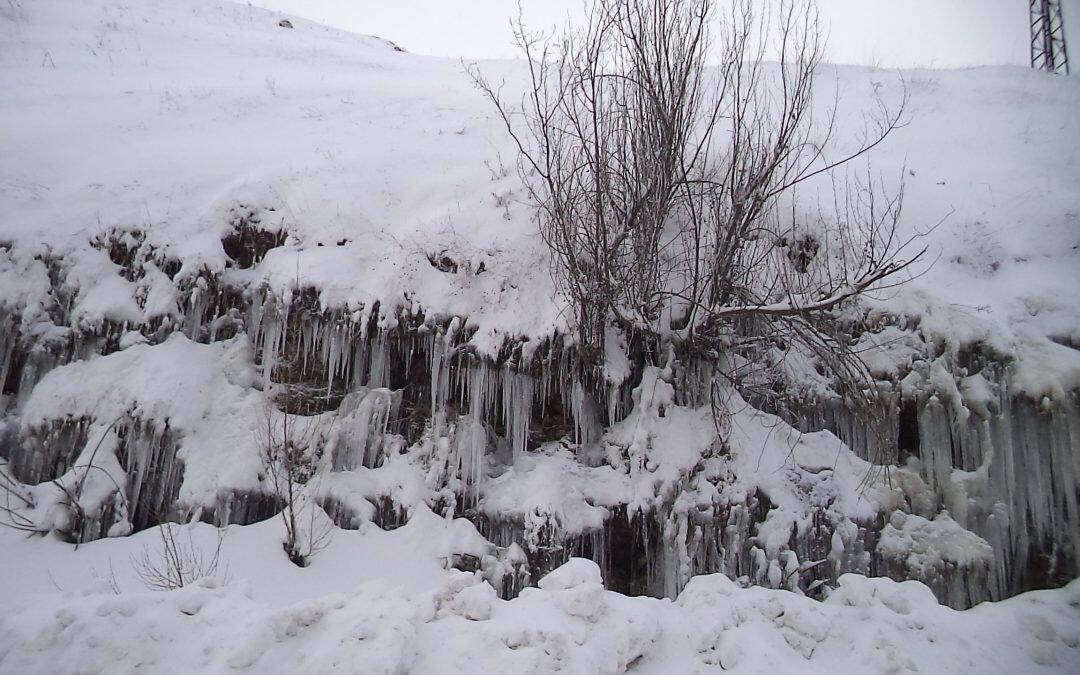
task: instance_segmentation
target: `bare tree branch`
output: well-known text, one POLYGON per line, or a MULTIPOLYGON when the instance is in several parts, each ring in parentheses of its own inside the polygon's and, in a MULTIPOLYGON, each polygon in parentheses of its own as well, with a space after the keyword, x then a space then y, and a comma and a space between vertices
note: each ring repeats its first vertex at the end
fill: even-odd
POLYGON ((900 235, 903 184, 890 196, 883 181, 851 170, 904 123, 908 102, 905 84, 895 104, 876 96, 855 149, 837 153, 839 89, 823 119, 815 119, 815 83, 823 47, 817 13, 812 2, 739 0, 726 15, 717 17, 709 0, 593 0, 585 26, 554 37, 529 32, 519 18, 514 33, 528 66, 528 88, 515 105, 474 66, 468 69, 479 89, 490 101, 518 149, 520 175, 536 208, 540 234, 551 250, 553 278, 572 307, 579 373, 599 379, 608 332, 614 330, 658 358, 670 344, 682 355, 717 357, 729 351, 747 363, 762 364, 768 354, 800 352, 829 371, 853 395, 865 389, 866 371, 835 324, 834 313, 870 290, 901 283, 927 251, 900 235), (829 179, 833 203, 818 203, 817 219, 800 206, 800 189, 829 179), (714 15, 720 22, 719 39, 714 45, 710 31, 714 15), (719 60, 715 67, 705 67, 706 55, 719 60), (774 50, 777 64, 764 63, 774 50))

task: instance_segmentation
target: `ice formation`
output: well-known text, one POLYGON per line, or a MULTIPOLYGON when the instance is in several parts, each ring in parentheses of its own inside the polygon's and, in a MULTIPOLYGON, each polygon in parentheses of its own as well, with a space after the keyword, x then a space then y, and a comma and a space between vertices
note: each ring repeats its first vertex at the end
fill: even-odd
MULTIPOLYGON (((523 553, 532 579, 579 554, 598 561, 611 588, 674 598, 694 575, 717 572, 767 586, 820 595, 847 571, 924 580, 950 605, 965 606, 1070 578, 1076 567, 1078 420, 1073 395, 1040 404, 1010 390, 1010 369, 988 361, 970 375, 944 358, 922 355, 882 380, 884 414, 870 430, 834 399, 808 400, 797 429, 729 394, 735 413, 720 438, 710 407, 693 399, 693 379, 709 369, 678 362, 670 353, 664 366, 637 367, 597 390, 574 376, 572 344, 555 334, 542 344, 508 341, 494 358, 475 349, 467 317, 439 318, 417 306, 397 315, 321 307, 314 289, 298 289, 280 298, 266 286, 231 286, 224 276, 162 290, 165 275, 152 282, 176 306, 172 334, 155 319, 84 326, 56 297, 69 280, 63 259, 42 271, 40 295, 8 305, 3 341, 17 430, 4 436, 8 471, 54 505, 65 500, 49 480, 72 481, 81 473, 105 473, 116 489, 99 488, 81 499, 78 522, 51 523, 77 541, 130 532, 184 513, 222 524, 272 515, 279 498, 260 464, 266 429, 286 422, 319 451, 310 490, 340 526, 400 526, 418 505, 472 519, 491 544, 492 565, 523 553), (48 360, 34 360, 41 334, 63 335, 67 344, 48 360), (886 472, 879 457, 905 458, 886 472)), ((521 588, 516 573, 497 575, 507 592, 521 588)), ((146 278, 141 270, 114 266, 120 280, 146 278)))

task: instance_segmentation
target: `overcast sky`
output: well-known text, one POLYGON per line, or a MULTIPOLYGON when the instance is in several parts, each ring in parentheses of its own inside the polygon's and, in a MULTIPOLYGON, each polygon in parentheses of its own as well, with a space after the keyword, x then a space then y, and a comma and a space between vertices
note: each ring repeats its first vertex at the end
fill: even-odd
MULTIPOLYGON (((899 67, 959 67, 977 65, 1028 65, 1028 0, 817 0, 829 36, 826 60, 837 63, 899 67)), ((518 0, 251 0, 252 4, 301 16, 327 25, 386 38, 414 53, 453 57, 476 58, 516 57, 508 22, 517 12, 518 0)), ((582 0, 522 0, 528 24, 539 27, 563 23, 568 15, 580 15, 582 0)), ((1061 0, 1073 51, 1080 55, 1080 0, 1061 0)))

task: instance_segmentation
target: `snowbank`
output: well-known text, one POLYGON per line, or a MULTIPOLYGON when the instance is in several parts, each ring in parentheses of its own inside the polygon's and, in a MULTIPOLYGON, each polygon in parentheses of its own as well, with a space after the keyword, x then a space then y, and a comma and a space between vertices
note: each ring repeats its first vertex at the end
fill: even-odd
POLYGON ((9 672, 199 672, 526 673, 815 672, 973 671, 991 673, 1076 671, 1080 663, 1080 585, 1075 582, 1061 591, 1033 593, 959 612, 940 606, 924 585, 847 575, 823 604, 782 591, 740 587, 720 574, 694 578, 676 601, 626 597, 602 589, 596 564, 575 558, 512 601, 499 600, 491 587, 465 572, 447 572, 429 590, 408 589, 375 580, 344 591, 278 606, 258 600, 247 581, 221 584, 211 580, 167 592, 111 591, 101 585, 78 593, 57 593, 13 605, 0 619, 0 668, 9 672))

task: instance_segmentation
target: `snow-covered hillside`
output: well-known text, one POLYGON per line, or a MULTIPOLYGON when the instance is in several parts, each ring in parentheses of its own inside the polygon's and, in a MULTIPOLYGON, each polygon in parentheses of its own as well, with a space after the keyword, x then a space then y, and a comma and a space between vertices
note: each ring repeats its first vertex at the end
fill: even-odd
MULTIPOLYGON (((822 108, 840 94, 841 150, 856 143, 863 109, 910 91, 910 122, 872 153, 873 171, 905 191, 903 224, 932 254, 909 283, 847 308, 863 328, 858 343, 890 406, 877 430, 824 397, 786 421, 743 404, 737 393, 722 440, 709 407, 686 393, 697 364, 630 367, 603 392, 587 391, 568 365, 567 313, 518 175, 513 144, 458 62, 406 54, 387 42, 220 0, 12 0, 0 6, 0 499, 8 520, 44 536, 0 528, 0 667, 1 672, 225 671, 488 672, 640 672, 984 669, 993 672, 1080 670, 1080 590, 1075 583, 957 612, 934 601, 961 607, 1071 580, 1080 557, 1080 124, 1080 83, 1019 69, 896 72, 822 66, 822 108), (283 501, 261 456, 290 427, 310 444, 310 473, 296 504, 306 530, 326 539, 303 569, 281 551, 283 501), (158 523, 184 521, 178 540, 209 556, 221 542, 218 573, 194 586, 164 593, 143 591, 139 560, 161 546, 158 523)), ((523 84, 524 65, 510 61, 479 64, 511 97, 523 84)))
MULTIPOLYGON (((240 204, 263 211, 264 224, 287 228, 291 243, 249 274, 281 291, 296 283, 317 288, 324 306, 362 307, 381 300, 386 314, 409 302, 442 314, 459 314, 478 327, 477 346, 494 351, 499 341, 490 334, 542 337, 561 327, 545 261, 518 184, 512 145, 457 61, 410 56, 379 40, 347 34, 294 19, 295 29, 280 28, 275 14, 226 2, 94 2, 14 3, 3 15, 3 200, 0 237, 21 247, 48 244, 52 255, 72 255, 89 276, 101 272, 87 244, 115 229, 142 229, 158 254, 182 262, 181 276, 225 271, 227 257, 220 244, 240 204), (424 255, 445 252, 491 274, 442 274, 424 255)), ((849 121, 868 109, 872 91, 897 92, 902 75, 913 95, 911 122, 873 156, 874 168, 892 178, 906 166, 905 224, 913 230, 944 222, 929 238, 940 263, 887 304, 892 312, 920 318, 933 335, 965 341, 986 340, 1006 354, 1019 354, 1052 368, 1033 377, 1050 390, 1076 388, 1080 356, 1041 338, 1076 344, 1080 289, 1067 282, 1077 270, 1080 121, 1070 113, 1080 98, 1080 83, 1018 69, 897 72, 825 67, 822 97, 831 102, 834 77, 849 121)), ((78 314, 86 321, 143 319, 123 288, 111 298, 95 292, 78 314)), ((513 91, 524 71, 520 62, 491 62, 483 69, 513 91)))

